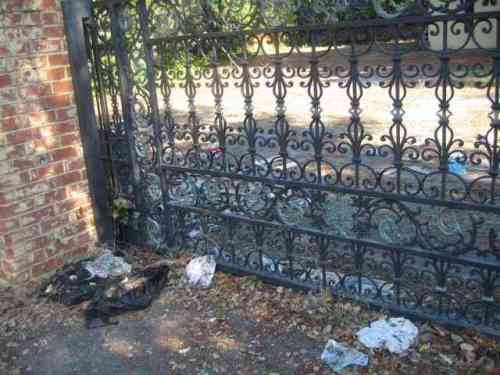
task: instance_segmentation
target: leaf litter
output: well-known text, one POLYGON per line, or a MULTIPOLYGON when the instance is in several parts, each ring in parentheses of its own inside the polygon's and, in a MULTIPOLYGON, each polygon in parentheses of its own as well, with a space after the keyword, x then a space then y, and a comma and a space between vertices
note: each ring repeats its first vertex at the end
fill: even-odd
MULTIPOLYGON (((173 304, 181 306, 188 311, 194 311, 201 317, 193 320, 187 333, 189 343, 178 343, 180 359, 170 361, 168 365, 172 373, 186 374, 186 367, 193 366, 207 373, 231 373, 231 363, 225 363, 224 352, 213 352, 209 359, 199 356, 200 351, 193 348, 206 345, 208 339, 216 349, 237 351, 241 357, 241 366, 248 366, 241 373, 253 373, 257 367, 268 369, 267 374, 332 374, 331 370, 320 359, 321 352, 328 340, 334 339, 357 350, 363 351, 371 357, 367 368, 345 369, 342 374, 423 374, 500 374, 500 342, 477 334, 471 330, 451 331, 433 323, 414 322, 419 328, 420 336, 417 344, 401 356, 381 349, 367 350, 356 340, 356 332, 375 320, 391 318, 387 312, 371 310, 368 306, 334 298, 328 293, 306 293, 264 283, 252 276, 241 277, 220 273, 215 274, 214 286, 209 289, 202 289, 179 283, 184 274, 184 268, 193 256, 187 253, 179 253, 168 259, 171 270, 169 284, 154 304, 164 307, 162 318, 168 319, 173 304), (291 351, 281 348, 279 359, 275 354, 280 345, 279 335, 301 333, 300 340, 308 340, 308 345, 297 342, 292 344, 305 349, 291 351), (230 323, 236 319, 249 324, 238 333, 249 342, 245 344, 233 339, 234 329, 230 323), (280 369, 280 362, 288 364, 287 370, 280 369), (310 350, 312 344, 316 352, 310 350)), ((28 353, 19 349, 28 341, 36 339, 43 345, 45 335, 55 324, 71 328, 80 327, 84 324, 80 313, 84 306, 70 308, 47 301, 40 301, 28 293, 22 294, 12 288, 1 286, 0 292, 0 373, 25 373, 18 367, 19 359, 28 353)), ((140 249, 132 249, 127 253, 134 265, 144 266, 165 258, 140 249)), ((146 310, 138 313, 129 313, 130 319, 147 319, 150 312, 146 310)))

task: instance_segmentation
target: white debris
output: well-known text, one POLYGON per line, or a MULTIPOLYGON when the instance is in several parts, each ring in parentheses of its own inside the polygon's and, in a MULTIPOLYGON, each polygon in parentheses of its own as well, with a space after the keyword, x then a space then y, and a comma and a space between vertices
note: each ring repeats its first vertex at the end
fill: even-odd
POLYGON ((132 266, 126 262, 123 258, 114 256, 110 250, 105 250, 102 255, 98 257, 93 261, 85 262, 83 266, 91 275, 92 278, 96 276, 100 278, 117 277, 131 272, 132 266))
POLYGON ((195 258, 190 261, 186 268, 186 275, 187 279, 191 285, 203 287, 207 288, 211 286, 215 272, 216 266, 216 261, 214 256, 210 255, 195 258))
POLYGON ((404 318, 392 318, 388 320, 379 320, 371 323, 369 327, 366 327, 357 332, 357 337, 362 344, 369 348, 386 348, 391 352, 401 354, 410 348, 416 341, 418 334, 418 328, 410 321, 404 318))
POLYGON ((181 349, 179 351, 180 354, 185 355, 189 353, 191 349, 192 348, 189 347, 181 349))
POLYGON ((193 229, 195 230, 191 230, 188 234, 188 236, 190 239, 194 239, 201 236, 202 232, 199 230, 193 229))
MULTIPOLYGON (((308 276, 305 272, 300 276, 301 280, 306 280, 307 275, 311 280, 321 282, 323 278, 323 273, 321 269, 312 269, 308 276)), ((340 278, 336 273, 327 271, 325 273, 325 280, 328 285, 332 286, 337 284, 340 280, 340 278)))
POLYGON ((334 372, 339 372, 348 367, 353 366, 359 366, 366 367, 368 364, 368 357, 367 355, 345 345, 337 342, 331 338, 327 343, 321 357, 322 361, 326 363, 334 372))
POLYGON ((276 265, 276 262, 271 258, 265 255, 263 255, 262 260, 263 267, 265 271, 272 272, 277 272, 282 273, 282 267, 280 264, 276 265))

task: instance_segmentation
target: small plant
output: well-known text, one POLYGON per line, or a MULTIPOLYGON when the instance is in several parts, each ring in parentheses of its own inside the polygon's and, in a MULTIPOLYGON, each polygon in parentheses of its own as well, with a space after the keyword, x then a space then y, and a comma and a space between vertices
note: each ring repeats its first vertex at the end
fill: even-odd
POLYGON ((132 203, 128 200, 122 197, 120 197, 113 200, 112 204, 113 218, 116 222, 124 224, 130 224, 130 210, 132 207, 132 203))

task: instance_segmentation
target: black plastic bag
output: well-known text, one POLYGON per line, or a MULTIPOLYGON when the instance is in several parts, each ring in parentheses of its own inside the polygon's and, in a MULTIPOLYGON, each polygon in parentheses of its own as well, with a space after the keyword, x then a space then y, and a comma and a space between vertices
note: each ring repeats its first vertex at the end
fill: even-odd
POLYGON ((159 294, 167 284, 169 268, 165 261, 161 261, 146 267, 127 276, 103 279, 93 275, 85 269, 84 264, 88 259, 66 265, 49 279, 41 288, 40 297, 45 297, 55 302, 70 306, 77 305, 86 301, 91 301, 85 310, 86 326, 92 328, 115 323, 111 321, 111 317, 116 316, 125 312, 146 309, 159 294))
POLYGON ((69 306, 76 305, 93 298, 98 291, 102 288, 105 280, 93 276, 83 267, 83 263, 89 260, 83 260, 76 263, 66 265, 49 279, 41 288, 40 296, 45 297, 55 302, 69 306))
POLYGON ((162 261, 151 265, 140 271, 135 272, 119 281, 110 282, 106 283, 103 288, 99 288, 92 298, 92 302, 85 311, 86 323, 87 328, 93 328, 116 323, 110 319, 125 312, 145 309, 150 306, 153 301, 167 284, 169 268, 166 262, 162 261))

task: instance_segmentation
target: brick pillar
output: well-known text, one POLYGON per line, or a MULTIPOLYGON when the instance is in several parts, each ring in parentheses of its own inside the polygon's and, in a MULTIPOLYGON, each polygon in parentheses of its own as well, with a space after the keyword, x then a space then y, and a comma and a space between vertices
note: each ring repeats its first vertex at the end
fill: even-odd
POLYGON ((19 282, 30 280, 52 271, 70 259, 84 255, 94 246, 96 236, 74 99, 64 31, 61 6, 59 0, 0 0, 0 277, 19 282))

